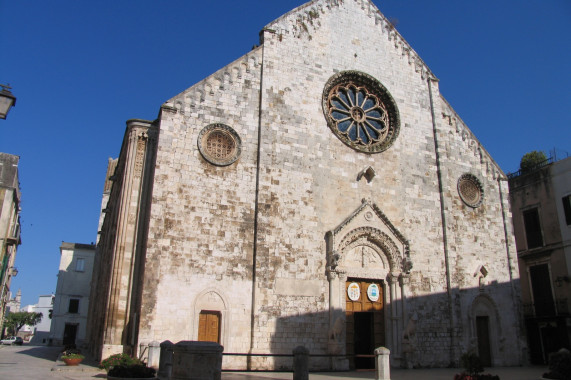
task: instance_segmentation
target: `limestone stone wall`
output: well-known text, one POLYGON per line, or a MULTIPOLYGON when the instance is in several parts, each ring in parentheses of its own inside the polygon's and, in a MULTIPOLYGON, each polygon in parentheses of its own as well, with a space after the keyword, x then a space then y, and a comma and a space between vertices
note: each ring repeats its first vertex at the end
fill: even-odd
MULTIPOLYGON (((326 285, 324 232, 335 228, 359 206, 363 198, 371 199, 410 243, 411 258, 415 267, 422 271, 420 277, 431 283, 430 294, 444 292, 446 288, 443 273, 442 234, 430 102, 426 75, 395 45, 395 36, 390 33, 374 11, 362 11, 360 2, 349 1, 322 7, 318 6, 286 16, 269 25, 264 37, 264 76, 261 166, 269 169, 261 171, 260 188, 260 204, 268 204, 267 208, 260 207, 260 225, 270 236, 261 242, 259 251, 260 261, 265 255, 273 270, 264 271, 259 294, 263 317, 276 319, 328 309, 328 289, 326 285), (321 101, 325 84, 333 74, 346 70, 357 70, 373 76, 385 86, 397 103, 401 119, 400 134, 392 147, 380 154, 358 153, 346 146, 329 130, 324 117, 321 101), (323 292, 298 300, 279 293, 272 284, 283 277, 294 281, 315 278, 323 280, 323 292), (373 166, 377 176, 369 183, 363 179, 357 181, 358 173, 368 166, 373 166)), ((326 314, 320 322, 310 318, 305 323, 314 334, 309 347, 312 352, 324 352, 327 348, 320 325, 329 324, 326 314)), ((431 332, 446 331, 448 321, 431 318, 431 332)), ((430 316, 443 314, 438 302, 428 301, 426 314, 430 316)), ((273 344, 287 351, 292 349, 293 342, 274 340, 273 344)))
MULTIPOLYGON (((262 45, 165 103, 161 108, 148 231, 144 245, 145 262, 137 340, 140 345, 155 341, 197 340, 200 310, 220 311, 220 341, 226 352, 289 354, 301 344, 313 354, 345 354, 345 282, 353 277, 379 281, 384 302, 384 334, 393 365, 413 367, 457 365, 461 353, 477 349, 476 318, 489 318, 491 357, 494 365, 518 365, 524 345, 519 338, 519 288, 507 185, 500 169, 440 94, 437 78, 369 0, 316 0, 298 8, 269 24, 261 33, 262 45), (400 128, 393 144, 381 153, 361 153, 340 140, 329 128, 323 108, 324 89, 333 76, 348 71, 373 78, 385 88, 397 108, 400 128), (239 135, 237 161, 213 164, 199 148, 206 129, 214 126, 239 135), (481 202, 471 205, 458 194, 460 178, 470 189, 481 202), (355 247, 362 247, 362 256, 355 256, 355 247)), ((255 368, 288 368, 288 358, 254 358, 249 365, 255 368)), ((313 368, 345 369, 348 363, 342 360, 314 359, 313 368)), ((244 358, 225 359, 225 366, 247 366, 244 358)))
POLYGON ((261 49, 253 51, 172 99, 162 108, 149 231, 139 341, 143 343, 155 340, 197 340, 199 305, 205 302, 214 304, 214 310, 222 310, 222 343, 228 352, 247 352, 250 346, 250 326, 254 232, 256 169, 261 68, 261 49), (214 123, 220 123, 230 126, 239 134, 242 144, 241 156, 237 162, 228 166, 215 166, 205 160, 198 150, 197 142, 200 130, 214 123))

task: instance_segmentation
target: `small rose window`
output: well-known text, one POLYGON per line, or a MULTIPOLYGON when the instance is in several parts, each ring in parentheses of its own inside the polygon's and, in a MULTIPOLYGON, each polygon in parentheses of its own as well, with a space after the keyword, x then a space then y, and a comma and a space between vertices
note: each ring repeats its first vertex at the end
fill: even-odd
POLYGON ((457 185, 458 192, 463 202, 467 205, 474 208, 480 206, 483 200, 484 194, 483 188, 479 180, 474 175, 470 174, 463 174, 459 179, 457 185))
POLYGON ((211 124, 204 128, 200 133, 198 139, 198 148, 203 157, 209 162, 218 166, 226 166, 231 164, 237 160, 241 152, 241 140, 238 134, 229 126, 222 124, 211 124))

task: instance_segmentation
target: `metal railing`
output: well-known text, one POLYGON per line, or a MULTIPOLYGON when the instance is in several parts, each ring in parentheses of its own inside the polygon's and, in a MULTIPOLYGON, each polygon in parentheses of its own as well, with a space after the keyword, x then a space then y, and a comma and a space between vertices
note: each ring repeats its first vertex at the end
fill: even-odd
POLYGON ((561 315, 569 315, 569 309, 568 305, 567 298, 561 298, 554 301, 530 303, 523 304, 524 316, 529 317, 551 317, 561 315))
POLYGON ((521 169, 513 173, 508 173, 507 175, 508 179, 512 179, 518 177, 522 175, 531 173, 548 165, 556 161, 553 157, 550 157, 545 160, 537 164, 532 167, 522 170, 521 169))
MULTIPOLYGON (((255 357, 282 358, 290 358, 293 360, 294 356, 293 354, 281 354, 259 353, 222 353, 223 358, 227 356, 228 357, 236 357, 238 356, 247 357, 247 361, 255 357)), ((329 359, 340 358, 347 359, 354 358, 375 358, 374 354, 367 355, 361 354, 354 354, 350 355, 346 354, 341 354, 337 355, 331 354, 310 354, 308 358, 331 358, 329 359)), ((275 369, 250 369, 246 371, 254 372, 285 372, 293 370, 293 361, 290 367, 282 367, 275 369)), ((244 368, 238 369, 230 369, 226 368, 221 371, 232 372, 244 372, 244 368)), ((319 372, 323 372, 328 371, 323 369, 319 369, 319 372)), ((374 371, 374 368, 370 369, 374 371)))

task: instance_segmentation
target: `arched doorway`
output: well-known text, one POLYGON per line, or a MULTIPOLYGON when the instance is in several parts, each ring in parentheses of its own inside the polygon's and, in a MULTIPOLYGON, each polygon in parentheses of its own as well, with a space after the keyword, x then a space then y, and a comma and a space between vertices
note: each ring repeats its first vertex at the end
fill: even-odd
POLYGON ((489 367, 493 366, 495 360, 499 354, 498 349, 498 343, 501 338, 500 318, 495 305, 491 298, 487 295, 479 294, 472 303, 471 311, 472 327, 472 334, 476 347, 474 347, 484 367, 489 367))
POLYGON ((406 311, 405 285, 412 265, 409 259, 408 243, 375 205, 364 200, 361 206, 338 227, 327 234, 327 271, 329 283, 330 320, 329 354, 346 354, 346 359, 333 360, 333 369, 370 369, 375 367, 372 358, 375 348, 383 346, 391 349, 391 362, 395 365, 400 365, 403 324, 406 311))
POLYGON ((223 345, 227 345, 228 337, 230 333, 229 328, 229 315, 227 307, 228 303, 222 292, 217 289, 210 288, 203 291, 195 298, 194 308, 195 316, 193 320, 193 326, 190 332, 190 339, 192 340, 216 342, 223 345))

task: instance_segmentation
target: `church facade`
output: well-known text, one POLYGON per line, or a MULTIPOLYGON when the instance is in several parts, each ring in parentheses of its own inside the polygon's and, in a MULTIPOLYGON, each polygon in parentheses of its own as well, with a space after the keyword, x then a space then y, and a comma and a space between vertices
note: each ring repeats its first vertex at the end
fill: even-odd
POLYGON ((150 342, 204 340, 220 342, 226 353, 244 354, 223 357, 225 369, 275 369, 291 367, 291 358, 271 355, 290 354, 297 345, 310 349, 312 369, 368 368, 374 347, 390 348, 392 366, 420 367, 457 365, 462 353, 476 351, 487 365, 519 365, 525 357, 517 261, 505 175, 440 93, 437 78, 379 10, 368 0, 315 0, 290 11, 261 30, 261 45, 163 104, 156 121, 129 120, 118 161, 113 161, 114 171, 98 245, 89 321, 91 348, 98 358, 120 352, 141 353, 150 342))

